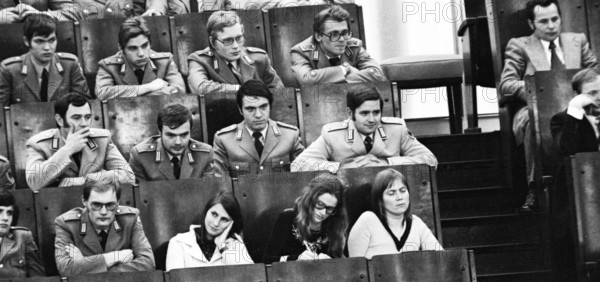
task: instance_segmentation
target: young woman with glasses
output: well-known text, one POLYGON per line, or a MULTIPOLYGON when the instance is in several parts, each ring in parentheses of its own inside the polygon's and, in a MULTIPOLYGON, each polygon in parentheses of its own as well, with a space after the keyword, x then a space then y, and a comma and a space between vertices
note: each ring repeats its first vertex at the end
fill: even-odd
POLYGON ((263 263, 270 263, 282 261, 309 260, 335 258, 342 257, 345 243, 348 220, 344 206, 343 187, 339 180, 333 177, 315 177, 303 190, 303 194, 297 198, 293 209, 286 209, 279 215, 266 248, 263 263))

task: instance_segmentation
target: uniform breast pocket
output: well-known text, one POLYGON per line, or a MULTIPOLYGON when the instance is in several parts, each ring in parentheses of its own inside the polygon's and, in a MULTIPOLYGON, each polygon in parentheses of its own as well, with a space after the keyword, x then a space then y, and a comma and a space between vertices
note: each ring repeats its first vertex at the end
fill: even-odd
POLYGON ((236 177, 240 175, 252 173, 251 166, 249 163, 245 162, 230 162, 230 172, 232 177, 236 177))
POLYGON ((273 173, 274 172, 289 172, 290 170, 290 166, 291 162, 289 157, 284 157, 286 158, 277 158, 273 159, 271 163, 273 173))

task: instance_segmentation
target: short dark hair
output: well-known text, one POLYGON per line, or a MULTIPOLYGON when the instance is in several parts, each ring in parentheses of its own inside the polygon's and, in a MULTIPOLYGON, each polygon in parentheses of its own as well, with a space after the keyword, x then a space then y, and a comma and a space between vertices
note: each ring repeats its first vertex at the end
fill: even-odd
POLYGON ((179 103, 169 103, 162 108, 157 117, 157 124, 159 132, 162 132, 163 125, 173 129, 178 127, 189 121, 191 127, 193 124, 192 114, 190 110, 185 106, 179 103))
POLYGON ((600 74, 594 69, 588 68, 580 71, 575 74, 572 79, 572 88, 575 93, 580 94, 581 94, 583 84, 595 81, 598 77, 600 74))
POLYGON ((91 191, 96 191, 94 192, 100 193, 112 190, 116 193, 117 200, 119 200, 121 195, 121 191, 120 184, 109 177, 105 178, 95 179, 90 178, 86 178, 85 182, 83 186, 83 200, 88 202, 90 195, 91 191))
MULTIPOLYGON (((77 107, 81 107, 87 103, 91 111, 91 106, 88 101, 86 97, 79 93, 70 93, 63 96, 58 99, 54 105, 54 112, 60 116, 64 120, 66 120, 66 113, 70 105, 77 107)), ((61 126, 57 124, 57 128, 61 126)))
POLYGON ((10 191, 6 190, 0 190, 0 206, 11 207, 13 207, 13 219, 11 225, 12 226, 13 226, 17 225, 19 217, 19 210, 14 197, 10 191))
POLYGON ((557 1, 555 0, 532 0, 526 3, 526 11, 528 19, 533 22, 535 19, 535 8, 536 6, 547 7, 551 5, 551 4, 555 4, 557 8, 559 16, 561 13, 560 7, 557 1))
POLYGON ((272 93, 266 85, 262 81, 258 80, 249 80, 242 84, 238 91, 236 96, 238 108, 242 109, 244 96, 264 97, 269 101, 269 105, 271 106, 274 98, 272 93))
MULTIPOLYGON (((386 215, 383 203, 383 195, 386 189, 387 189, 397 181, 401 181, 410 193, 410 191, 406 177, 401 173, 394 169, 391 168, 380 171, 375 177, 371 191, 371 206, 372 210, 380 220, 383 224, 387 225, 386 215)), ((405 221, 411 215, 410 210, 410 201, 407 209, 404 214, 405 221)))
POLYGON ((210 49, 214 49, 213 47, 214 41, 216 38, 216 32, 222 32, 224 28, 233 26, 239 23, 241 26, 243 33, 244 29, 242 22, 241 24, 241 19, 235 11, 216 11, 212 13, 207 21, 206 28, 210 43, 209 46, 210 49), (209 39, 212 37, 212 41, 209 39))
POLYGON ((233 193, 225 190, 220 190, 209 199, 206 204, 203 212, 201 217, 202 233, 202 239, 206 238, 206 233, 204 223, 208 210, 215 205, 220 204, 222 205, 224 209, 233 221, 233 225, 230 232, 227 236, 229 238, 235 238, 234 235, 235 234, 241 235, 243 228, 243 222, 241 214, 241 209, 239 204, 233 193))
POLYGON ((361 84, 356 84, 351 87, 348 91, 346 96, 347 100, 347 107, 354 113, 356 109, 362 105, 366 101, 373 101, 380 100, 380 107, 383 111, 383 100, 381 96, 376 88, 372 86, 361 84))
POLYGON ((118 38, 121 49, 124 49, 130 39, 136 37, 140 35, 145 35, 148 39, 150 43, 151 39, 151 34, 149 29, 146 24, 145 20, 140 16, 130 18, 126 19, 121 26, 118 34, 118 38))
POLYGON ((33 14, 26 17, 24 22, 23 29, 23 33, 29 43, 34 36, 39 36, 46 37, 50 35, 54 32, 56 32, 56 20, 48 15, 40 14, 33 14))
POLYGON ((346 10, 341 7, 337 5, 331 5, 331 6, 323 10, 316 14, 314 18, 313 29, 313 33, 319 34, 323 32, 322 28, 325 21, 329 20, 333 20, 341 22, 342 21, 346 21, 349 30, 350 28, 350 14, 346 10))

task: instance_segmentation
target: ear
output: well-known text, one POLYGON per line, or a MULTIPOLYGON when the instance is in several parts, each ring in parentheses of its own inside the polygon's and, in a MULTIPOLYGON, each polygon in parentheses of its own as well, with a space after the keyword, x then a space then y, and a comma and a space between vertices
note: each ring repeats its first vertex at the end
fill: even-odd
POLYGON ((64 127, 64 121, 62 117, 58 114, 55 114, 55 120, 56 122, 60 127, 64 127))
POLYGON ((243 113, 242 108, 238 107, 239 112, 243 117, 243 113))
POLYGON ((83 206, 85 207, 86 205, 85 206, 86 201, 84 200, 83 195, 81 198, 83 206))
POLYGON ((320 43, 322 41, 322 37, 320 33, 314 32, 313 35, 314 39, 318 42, 320 43))
POLYGON ((351 109, 348 107, 346 107, 346 111, 348 115, 349 118, 352 118, 353 113, 351 109))
POLYGON ((214 49, 215 47, 213 43, 213 39, 212 36, 209 36, 209 42, 210 46, 214 49))
POLYGON ((29 41, 28 41, 27 37, 23 36, 23 40, 24 44, 28 47, 30 47, 29 41))
POLYGON ((535 26, 533 22, 534 21, 528 20, 528 23, 531 29, 535 31, 535 26))

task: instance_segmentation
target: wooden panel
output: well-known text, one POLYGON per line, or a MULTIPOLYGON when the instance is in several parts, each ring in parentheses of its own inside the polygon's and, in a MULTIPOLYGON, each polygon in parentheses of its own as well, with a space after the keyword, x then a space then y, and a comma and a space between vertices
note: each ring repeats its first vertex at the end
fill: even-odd
POLYGON ((265 264, 252 264, 250 265, 241 265, 219 266, 192 268, 170 270, 168 274, 170 282, 177 282, 198 281, 200 276, 202 281, 237 281, 260 282, 267 282, 265 264))
POLYGON ((590 46, 592 50, 596 50, 596 54, 598 57, 598 50, 600 50, 600 0, 585 0, 585 9, 587 13, 587 17, 588 21, 587 21, 590 46))
POLYGON ((198 99, 198 95, 162 95, 160 96, 148 96, 131 98, 113 99, 108 100, 107 105, 107 127, 111 132, 113 141, 124 157, 128 160, 131 148, 138 144, 145 139, 151 136, 160 134, 157 125, 157 117, 159 113, 166 104, 174 102, 180 103, 189 108, 192 113, 193 127, 192 125, 191 136, 194 140, 202 141, 202 123, 200 119, 200 112, 198 99))
MULTIPOLYGON (((267 13, 267 38, 273 65, 274 68, 282 80, 285 86, 293 87, 298 85, 292 73, 291 68, 290 51, 293 46, 301 42, 313 34, 313 27, 314 16, 327 7, 324 5, 318 5, 314 6, 293 6, 282 8, 269 9, 267 13)), ((351 16, 351 26, 350 28, 353 33, 353 37, 361 39, 364 43, 364 34, 361 33, 363 23, 358 20, 362 17, 362 11, 359 6, 352 4, 340 5, 349 12, 351 16)))
MULTIPOLYGON (((13 165, 13 170, 18 188, 24 188, 28 187, 25 176, 26 163, 27 159, 26 144, 27 140, 34 135, 48 129, 56 128, 56 124, 54 116, 54 102, 35 102, 10 105, 7 123, 11 123, 8 126, 9 155, 13 165)), ((103 128, 102 112, 100 101, 93 99, 90 103, 93 117, 91 127, 94 128, 103 128)))
MULTIPOLYGON (((171 39, 177 63, 181 72, 184 76, 188 76, 188 66, 187 59, 190 54, 198 50, 201 50, 209 46, 208 39, 209 36, 206 29, 206 23, 213 11, 206 11, 199 13, 175 15, 172 19, 172 37, 171 39)), ((244 28, 245 46, 255 47, 266 50, 266 42, 264 32, 263 16, 261 10, 240 10, 235 12, 240 16, 244 28)))
POLYGON ((37 236, 37 229, 35 216, 35 212, 34 199, 33 192, 29 189, 20 189, 16 190, 10 191, 13 196, 14 196, 16 204, 19 209, 19 217, 18 222, 14 225, 25 227, 29 229, 32 233, 35 239, 37 236))
MULTIPOLYGON (((73 186, 73 187, 45 188, 36 193, 34 197, 37 225, 37 229, 39 241, 39 247, 44 263, 46 274, 51 275, 59 275, 55 263, 54 248, 55 233, 54 222, 56 217, 76 207, 82 207, 83 186, 73 186)), ((120 205, 134 206, 133 190, 131 185, 121 185, 121 192, 120 205)))
POLYGON ((368 277, 367 264, 366 259, 362 258, 345 258, 343 259, 334 259, 314 261, 299 261, 279 263, 272 263, 269 275, 269 281, 285 281, 296 282, 309 281, 314 282, 329 281, 365 282, 369 281, 368 277))
POLYGON ((376 256, 373 257, 373 270, 375 273, 375 281, 455 281, 460 281, 465 282, 472 281, 476 281, 475 277, 470 278, 470 265, 467 250, 464 249, 460 250, 436 251, 405 252, 400 254, 376 256))
POLYGON ((32 281, 39 282, 59 282, 63 281, 60 276, 56 276, 52 277, 45 277, 25 278, 16 278, 8 280, 2 280, 2 281, 21 282, 34 282, 32 281))
MULTIPOLYGON (((9 57, 22 55, 28 52, 29 48, 24 44, 23 37, 23 23, 15 23, 11 24, 0 24, 0 46, 2 46, 2 52, 0 52, 0 60, 3 60, 9 57)), ((77 50, 73 22, 63 21, 59 23, 58 21, 56 34, 57 38, 57 52, 64 52, 73 54, 77 54, 77 50)))
MULTIPOLYGON (((320 136, 323 125, 333 122, 342 121, 349 118, 346 109, 346 95, 348 90, 357 86, 352 84, 329 84, 327 85, 306 86, 301 88, 301 100, 302 110, 303 122, 302 132, 305 146, 307 147, 320 136)), ((375 83, 368 83, 376 88, 384 101, 384 106, 382 110, 382 116, 387 117, 394 116, 394 109, 391 85, 389 82, 379 82, 375 83)))
MULTIPOLYGON (((7 133, 6 114, 8 113, 3 107, 2 114, 0 114, 0 155, 7 157, 11 162, 15 162, 10 158, 9 151, 8 146, 9 146, 7 137, 7 133)), ((14 165, 11 166, 14 168, 14 165)))
POLYGON ((116 281, 146 282, 164 282, 164 275, 162 271, 154 270, 156 271, 122 272, 120 273, 112 272, 93 274, 74 276, 68 278, 68 282, 93 282, 116 281))
POLYGON ((194 224, 203 224, 203 219, 200 218, 205 206, 207 200, 220 190, 225 190, 232 191, 232 186, 231 179, 225 177, 207 177, 199 179, 191 179, 172 181, 161 181, 141 182, 139 188, 135 190, 137 207, 140 209, 140 216, 144 225, 145 234, 153 248, 156 248, 163 243, 169 240, 177 234, 189 231, 189 225, 194 224))

